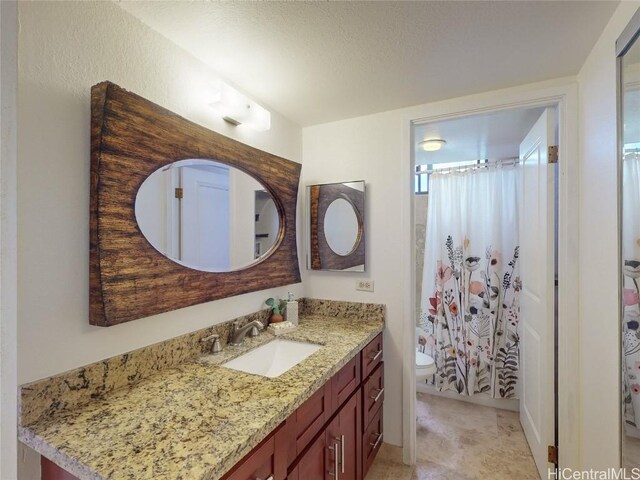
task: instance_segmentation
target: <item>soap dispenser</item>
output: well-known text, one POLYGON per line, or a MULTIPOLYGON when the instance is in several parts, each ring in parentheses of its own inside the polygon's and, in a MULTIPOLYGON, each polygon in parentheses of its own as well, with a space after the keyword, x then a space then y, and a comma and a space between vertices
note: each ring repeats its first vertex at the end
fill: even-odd
POLYGON ((295 325, 298 325, 298 301, 294 300, 294 296, 292 292, 288 292, 288 299, 285 312, 286 320, 290 322, 295 325))

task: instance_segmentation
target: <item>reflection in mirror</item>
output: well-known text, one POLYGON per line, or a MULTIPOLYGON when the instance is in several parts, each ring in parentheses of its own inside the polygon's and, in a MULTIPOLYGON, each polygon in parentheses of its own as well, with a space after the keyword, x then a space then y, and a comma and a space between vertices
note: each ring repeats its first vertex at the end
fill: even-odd
MULTIPOLYGON (((640 277, 640 42, 634 41, 619 60, 619 69, 621 85, 620 91, 622 96, 619 102, 622 114, 620 127, 622 162, 622 197, 621 201, 622 213, 621 243, 622 331, 622 358, 623 438, 623 466, 627 468, 640 467, 640 277)), ((628 38, 636 38, 637 28, 633 36, 628 38)))
POLYGON ((332 251, 337 254, 343 256, 349 255, 357 245, 359 234, 359 221, 354 207, 346 198, 337 198, 331 203, 327 209, 324 220, 324 233, 328 244, 332 251))
POLYGON ((313 185, 307 187, 307 214, 309 223, 308 260, 308 268, 315 270, 356 271, 361 272, 365 271, 364 205, 365 191, 365 185, 363 181, 313 185))
POLYGON ((135 213, 140 230, 156 250, 177 263, 200 271, 219 272, 233 271, 250 265, 266 257, 272 250, 278 237, 280 224, 278 211, 273 199, 264 186, 248 174, 227 165, 210 160, 192 159, 178 161, 154 171, 142 184, 136 196, 135 213))

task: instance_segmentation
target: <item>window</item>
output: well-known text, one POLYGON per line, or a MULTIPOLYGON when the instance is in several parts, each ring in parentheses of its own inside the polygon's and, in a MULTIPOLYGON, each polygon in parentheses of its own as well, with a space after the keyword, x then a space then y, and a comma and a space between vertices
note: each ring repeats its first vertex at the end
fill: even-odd
POLYGON ((430 177, 430 173, 427 169, 431 165, 416 165, 415 186, 415 194, 428 194, 428 189, 430 177))

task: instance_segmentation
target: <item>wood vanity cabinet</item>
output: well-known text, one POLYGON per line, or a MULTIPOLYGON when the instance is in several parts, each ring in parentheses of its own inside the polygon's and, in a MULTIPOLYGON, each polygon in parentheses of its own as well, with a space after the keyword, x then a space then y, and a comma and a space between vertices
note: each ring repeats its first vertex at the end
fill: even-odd
POLYGON ((382 444, 383 438, 383 413, 384 391, 384 371, 382 334, 380 334, 362 350, 362 364, 363 380, 361 389, 363 398, 362 419, 362 478, 365 477, 382 444))
MULTIPOLYGON (((380 334, 338 372, 324 387, 331 384, 331 393, 333 408, 331 419, 316 436, 309 446, 303 451, 297 450, 297 457, 290 468, 287 480, 362 480, 373 462, 382 444, 382 407, 384 399, 384 365, 382 359, 382 334, 380 334)), ((306 403, 317 401, 312 397, 301 407, 304 411, 308 410, 306 403)), ((321 389, 313 395, 320 395, 321 390, 325 396, 327 391, 321 389)), ((298 442, 297 447, 306 447, 298 442)))
POLYGON ((362 466, 361 459, 361 396, 360 391, 356 391, 340 409, 331 421, 299 457, 287 477, 288 480, 330 480, 334 479, 343 480, 359 480, 362 466))
MULTIPOLYGON (((382 334, 380 334, 312 395, 272 433, 222 477, 222 480, 363 480, 382 444, 383 432, 384 370, 382 358, 382 334)), ((42 480, 75 480, 73 476, 43 457, 42 480)))

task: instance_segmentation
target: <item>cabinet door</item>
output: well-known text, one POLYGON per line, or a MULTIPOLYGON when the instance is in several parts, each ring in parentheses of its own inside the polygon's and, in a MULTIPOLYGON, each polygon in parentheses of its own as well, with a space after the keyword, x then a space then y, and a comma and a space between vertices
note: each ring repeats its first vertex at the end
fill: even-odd
POLYGON ((332 480, 333 476, 335 460, 336 442, 328 442, 326 432, 322 432, 309 446, 299 459, 296 466, 288 477, 289 480, 332 480))
POLYGON ((357 480, 361 478, 362 454, 362 449, 361 444, 362 438, 361 431, 361 393, 358 389, 344 405, 338 414, 341 451, 339 455, 340 463, 340 480, 357 480))

